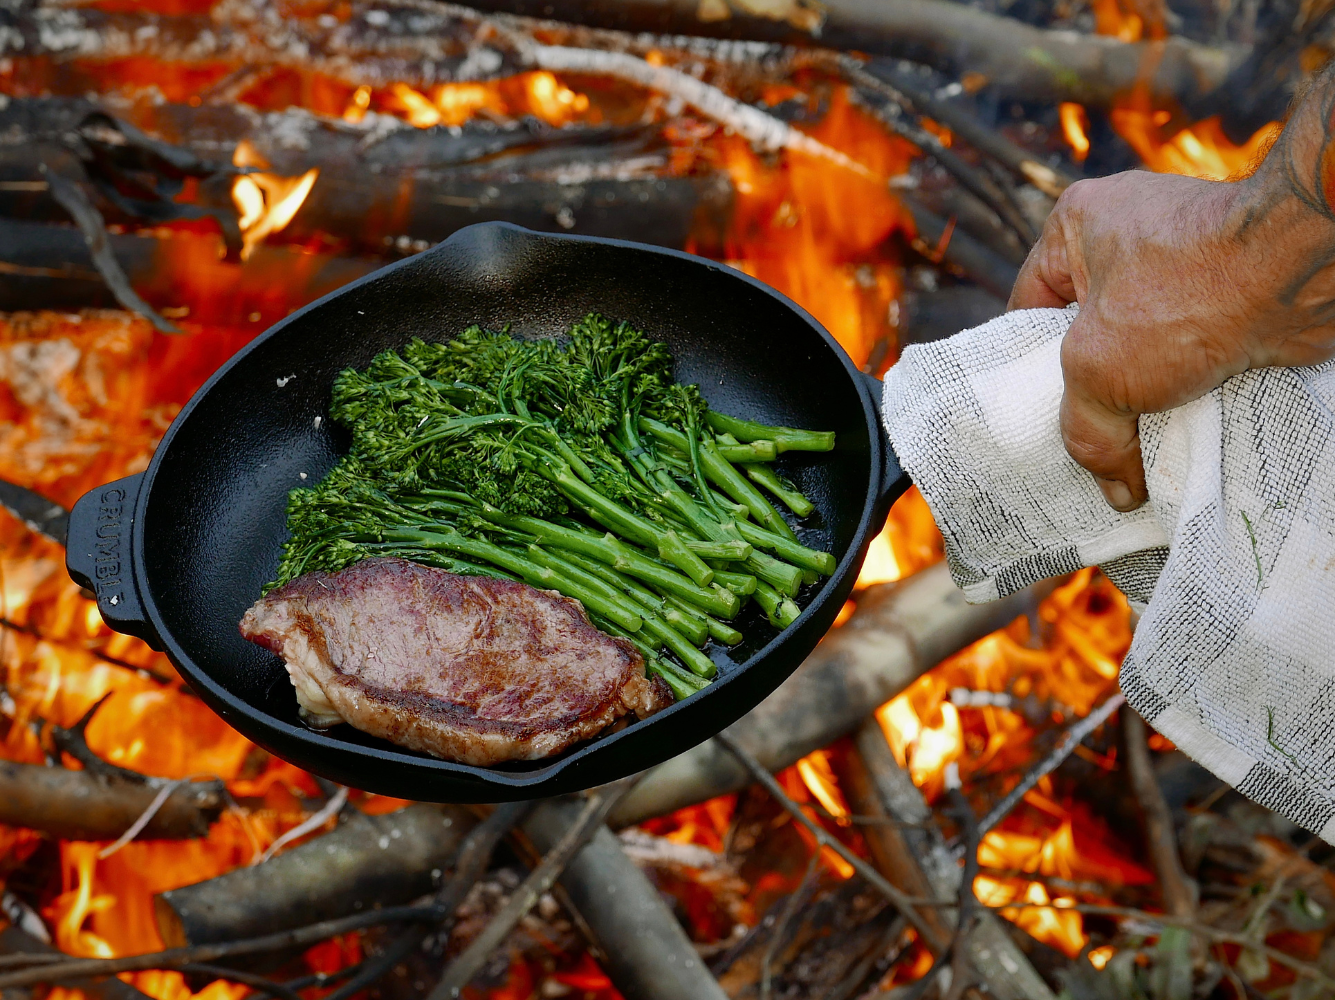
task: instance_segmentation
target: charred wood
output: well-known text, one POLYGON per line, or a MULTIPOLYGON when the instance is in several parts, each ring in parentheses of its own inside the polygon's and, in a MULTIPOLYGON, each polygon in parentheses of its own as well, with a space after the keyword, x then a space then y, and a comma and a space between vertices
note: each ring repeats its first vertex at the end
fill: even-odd
POLYGON ((981 288, 960 284, 909 292, 901 299, 901 321, 899 331, 899 344, 926 343, 952 336, 958 332, 978 326, 1002 314, 1006 308, 1006 301, 981 288))
MULTIPOLYGON (((602 965, 625 1000, 724 1000, 725 995, 655 887, 626 854, 614 834, 602 827, 566 867, 559 884, 603 953, 602 965)), ((575 822, 582 808, 578 799, 554 799, 543 801, 523 825, 525 834, 539 852, 549 852, 575 822)))
POLYGON ((1153 97, 1191 103, 1222 83, 1247 54, 1245 49, 1210 48, 1177 37, 1155 42, 1126 43, 1113 38, 1039 29, 1014 19, 943 0, 897 0, 893 5, 872 0, 827 0, 819 5, 800 2, 769 5, 773 18, 750 13, 758 5, 690 0, 476 0, 477 8, 631 32, 642 31, 821 46, 914 60, 954 74, 979 73, 999 95, 1039 101, 1073 101, 1105 107, 1135 84, 1145 83, 1153 97))
POLYGON ((418 804, 383 816, 368 816, 354 810, 336 830, 253 867, 239 868, 220 877, 160 894, 155 900, 158 928, 168 947, 230 941, 403 903, 432 891, 476 820, 471 813, 459 807, 418 804))
POLYGON ((1027 257, 1028 249, 987 205, 964 189, 952 184, 929 183, 934 177, 928 175, 918 187, 910 193, 929 211, 944 219, 954 219, 959 228, 997 256, 1018 269, 1027 257))
MULTIPOLYGON (((483 221, 507 221, 541 230, 623 238, 648 238, 673 247, 683 246, 698 206, 727 216, 732 190, 723 174, 694 177, 671 176, 669 150, 654 127, 554 129, 531 118, 503 126, 479 119, 459 128, 418 129, 383 115, 356 125, 316 117, 298 109, 265 114, 243 106, 164 105, 147 108, 136 123, 177 148, 200 158, 229 164, 239 143, 246 140, 277 175, 298 176, 314 166, 322 173, 281 239, 292 242, 332 239, 358 253, 382 253, 402 242, 424 248, 464 226, 483 221)), ((0 215, 33 220, 61 220, 68 218, 41 183, 40 163, 60 153, 72 160, 78 125, 101 108, 81 99, 35 98, 11 100, 0 114, 0 215)), ((146 224, 121 206, 107 204, 107 221, 124 226, 146 224)), ((210 211, 234 212, 226 186, 211 193, 210 211)))
MULTIPOLYGON (((158 796, 162 782, 151 784, 58 767, 0 761, 0 822, 39 830, 57 837, 76 840, 114 840, 131 828, 158 796)), ((219 782, 183 784, 171 792, 139 834, 140 839, 178 839, 204 836, 225 805, 225 792, 219 782)))
POLYGON ((440 980, 428 995, 428 1000, 450 1000, 458 996, 485 964, 488 958, 517 925, 555 884, 577 852, 583 849, 597 832, 604 829, 607 814, 638 778, 632 776, 587 794, 577 817, 483 930, 445 970, 440 980))
MULTIPOLYGON (((987 605, 967 605, 943 564, 926 569, 903 581, 868 588, 859 598, 857 611, 844 625, 830 633, 802 665, 774 694, 727 731, 737 744, 751 752, 770 772, 779 770, 856 728, 871 712, 945 657, 1021 615, 1030 595, 1026 591, 987 605)), ((749 772, 719 743, 712 739, 652 770, 611 816, 613 826, 624 826, 749 785, 749 772)))
POLYGON ((959 105, 937 98, 888 60, 874 60, 864 65, 847 57, 843 62, 844 72, 855 85, 870 89, 947 127, 980 152, 986 154, 1055 199, 1075 178, 1038 160, 1031 152, 1013 142, 997 130, 988 127, 959 105))

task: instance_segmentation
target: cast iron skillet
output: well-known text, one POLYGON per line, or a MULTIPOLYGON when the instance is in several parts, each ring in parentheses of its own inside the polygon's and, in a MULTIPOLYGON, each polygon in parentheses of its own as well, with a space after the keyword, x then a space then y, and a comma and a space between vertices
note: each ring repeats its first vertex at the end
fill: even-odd
POLYGON ((737 271, 688 254, 616 240, 536 233, 509 224, 487 223, 465 228, 429 251, 369 275, 285 318, 235 355, 197 392, 169 428, 147 471, 87 493, 71 512, 67 561, 72 578, 96 591, 101 614, 112 628, 141 637, 167 654, 200 697, 240 732, 279 757, 337 782, 397 797, 439 801, 500 801, 557 794, 600 784, 664 761, 728 726, 769 694, 796 668, 832 624, 891 502, 910 485, 879 427, 879 382, 860 373, 827 331, 789 299, 737 271), (779 464, 817 507, 798 532, 804 543, 835 552, 836 573, 799 597, 804 613, 779 635, 749 606, 736 623, 748 638, 738 648, 712 651, 721 673, 712 686, 664 712, 552 759, 483 768, 437 760, 362 734, 346 725, 318 733, 299 722, 295 695, 280 658, 241 638, 237 622, 274 575, 285 536, 284 504, 291 487, 318 482, 348 445, 346 434, 327 419, 332 380, 344 367, 363 367, 379 352, 417 335, 444 340, 473 322, 535 338, 555 336, 591 310, 631 322, 670 345, 679 381, 698 383, 709 402, 722 411, 772 424, 837 431, 837 448, 826 454, 787 453, 779 464))

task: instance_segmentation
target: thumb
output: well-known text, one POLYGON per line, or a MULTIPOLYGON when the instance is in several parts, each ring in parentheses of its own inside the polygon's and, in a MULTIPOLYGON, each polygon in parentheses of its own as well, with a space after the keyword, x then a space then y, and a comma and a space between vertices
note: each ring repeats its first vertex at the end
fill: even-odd
POLYGON ((1093 474, 1107 503, 1116 510, 1126 512, 1139 507, 1147 498, 1138 427, 1138 413, 1118 405, 1110 399, 1107 375, 1099 359, 1089 357, 1080 340, 1069 333, 1062 347, 1062 364, 1066 383, 1060 413, 1061 432, 1066 449, 1075 461, 1093 474))

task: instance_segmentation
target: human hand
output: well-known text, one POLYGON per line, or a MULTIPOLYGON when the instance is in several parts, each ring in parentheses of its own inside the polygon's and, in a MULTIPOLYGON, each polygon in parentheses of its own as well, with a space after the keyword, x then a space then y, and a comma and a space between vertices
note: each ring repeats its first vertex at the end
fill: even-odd
POLYGON ((1233 184, 1135 171, 1076 183, 1061 196, 1019 275, 1007 308, 1061 307, 1075 300, 1081 307, 1062 344, 1061 359, 1065 384, 1060 425, 1068 453, 1094 475, 1108 503, 1122 512, 1139 506, 1147 498, 1137 423, 1140 414, 1173 408, 1205 394, 1231 376, 1254 367, 1313 364, 1335 356, 1335 332, 1329 304, 1335 299, 1335 279, 1315 268, 1307 246, 1332 235, 1274 208, 1274 178, 1262 175, 1233 184))

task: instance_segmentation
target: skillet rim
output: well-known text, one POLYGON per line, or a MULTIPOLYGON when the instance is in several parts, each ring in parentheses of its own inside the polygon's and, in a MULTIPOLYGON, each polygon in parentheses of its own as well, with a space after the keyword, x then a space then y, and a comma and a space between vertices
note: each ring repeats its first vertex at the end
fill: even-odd
MULTIPOLYGON (((508 771, 453 762, 415 753, 386 742, 383 748, 340 739, 275 717, 231 692, 200 666, 167 626, 150 589, 144 524, 153 485, 179 431, 214 387, 256 350, 319 307, 399 269, 420 263, 423 257, 453 244, 463 244, 486 232, 507 232, 533 242, 553 241, 600 245, 666 256, 740 280, 789 308, 834 353, 858 396, 868 433, 869 467, 857 528, 834 572, 816 592, 793 624, 782 630, 744 662, 698 694, 722 697, 731 683, 759 667, 823 612, 835 592, 841 589, 860 564, 870 541, 872 515, 892 492, 885 478, 887 443, 871 383, 880 382, 856 367, 843 346, 808 312, 780 291, 726 264, 682 251, 619 239, 537 231, 506 222, 482 222, 458 230, 431 249, 386 266, 337 289, 284 317, 233 354, 197 389, 167 429, 139 483, 133 516, 131 568, 145 623, 184 678, 208 706, 251 741, 270 749, 273 742, 302 744, 312 756, 348 755, 364 764, 372 762, 427 769, 434 780, 535 795, 596 754, 608 754, 627 735, 641 732, 654 722, 666 722, 696 696, 566 754, 546 766, 527 771, 508 771)), ((802 663, 800 658, 784 674, 780 684, 802 663)), ((305 761, 298 766, 320 773, 305 761)), ((710 733, 691 746, 711 738, 710 733)))

